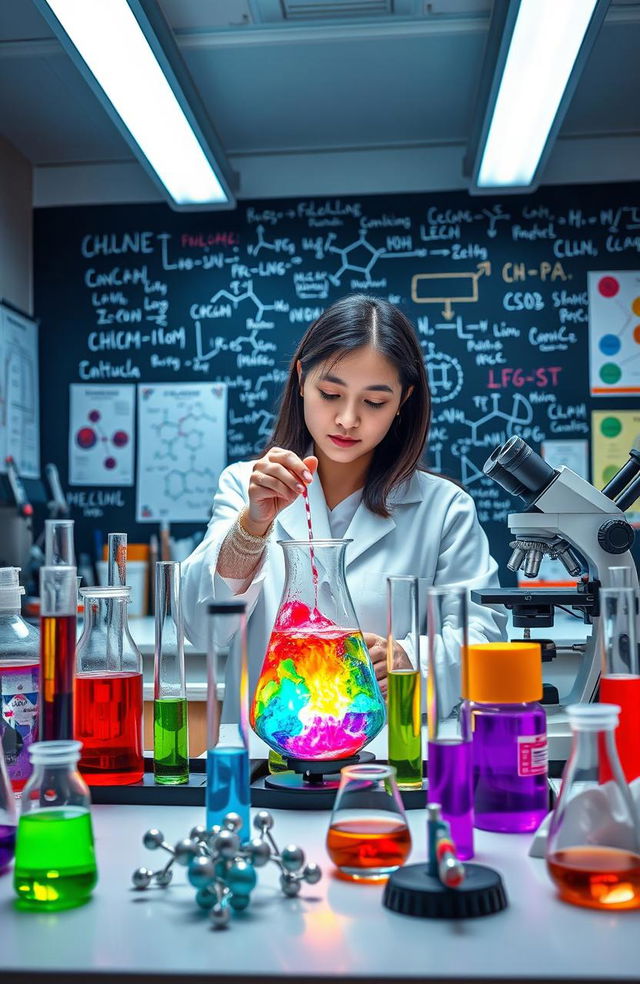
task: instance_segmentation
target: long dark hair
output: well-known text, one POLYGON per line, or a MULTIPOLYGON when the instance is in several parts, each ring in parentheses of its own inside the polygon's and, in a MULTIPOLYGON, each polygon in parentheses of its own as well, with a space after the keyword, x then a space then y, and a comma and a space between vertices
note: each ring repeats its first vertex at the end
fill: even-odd
POLYGON ((332 360, 335 365, 343 354, 370 345, 388 359, 397 369, 402 388, 403 399, 410 387, 415 387, 400 408, 400 413, 375 451, 363 493, 363 502, 373 513, 388 517, 387 497, 393 489, 411 477, 417 469, 427 440, 431 413, 431 395, 420 347, 412 324, 399 309, 385 300, 356 293, 343 298, 327 308, 305 333, 291 361, 288 378, 267 450, 274 446, 288 448, 303 457, 312 439, 304 419, 303 401, 300 395, 296 363, 301 362, 303 377, 317 365, 332 360))

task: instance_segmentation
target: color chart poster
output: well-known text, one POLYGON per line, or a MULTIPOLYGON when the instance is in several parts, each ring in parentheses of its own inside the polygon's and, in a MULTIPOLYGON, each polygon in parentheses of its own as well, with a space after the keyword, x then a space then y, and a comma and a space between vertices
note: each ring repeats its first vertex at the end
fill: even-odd
MULTIPOLYGON (((622 465, 628 460, 630 449, 640 450, 640 410, 636 411, 592 411, 592 482, 596 488, 601 489, 610 481, 622 465)), ((626 515, 628 520, 635 526, 640 526, 640 500, 626 515)))
POLYGON ((640 394, 640 271, 601 271, 588 273, 589 322, 590 340, 590 390, 592 396, 624 396, 640 394))

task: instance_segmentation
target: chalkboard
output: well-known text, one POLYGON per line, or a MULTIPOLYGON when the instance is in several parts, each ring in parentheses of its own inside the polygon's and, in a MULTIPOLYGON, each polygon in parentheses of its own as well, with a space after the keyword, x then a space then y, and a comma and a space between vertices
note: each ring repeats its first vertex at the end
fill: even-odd
MULTIPOLYGON (((42 437, 43 461, 57 461, 64 487, 68 489, 69 385, 77 382, 137 384, 222 381, 228 385, 228 460, 252 457, 268 438, 277 400, 296 341, 324 307, 348 293, 358 290, 387 298, 400 306, 416 325, 433 389, 433 426, 427 462, 432 469, 460 480, 474 497, 506 584, 513 580, 504 567, 509 554, 506 518, 516 502, 482 474, 482 464, 493 448, 517 432, 537 449, 547 440, 590 440, 592 410, 637 408, 637 395, 590 397, 588 272, 640 270, 639 184, 547 187, 530 196, 474 198, 462 192, 330 199, 244 201, 234 212, 177 214, 160 204, 42 209, 35 213, 35 306, 40 322, 42 437)), ((68 491, 80 546, 89 547, 93 529, 128 529, 133 540, 147 540, 154 528, 135 522, 135 490, 131 488, 73 487, 68 491)), ((193 532, 197 526, 179 525, 177 536, 193 532)))

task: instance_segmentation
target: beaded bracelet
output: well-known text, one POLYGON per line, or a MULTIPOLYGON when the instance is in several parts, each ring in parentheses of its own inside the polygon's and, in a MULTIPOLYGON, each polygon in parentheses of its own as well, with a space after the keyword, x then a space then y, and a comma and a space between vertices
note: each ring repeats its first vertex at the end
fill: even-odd
POLYGON ((234 539, 234 548, 240 553, 249 556, 256 556, 263 551, 272 528, 273 524, 272 522, 263 535, 259 536, 248 533, 244 528, 241 521, 242 513, 238 515, 232 528, 232 535, 234 539))

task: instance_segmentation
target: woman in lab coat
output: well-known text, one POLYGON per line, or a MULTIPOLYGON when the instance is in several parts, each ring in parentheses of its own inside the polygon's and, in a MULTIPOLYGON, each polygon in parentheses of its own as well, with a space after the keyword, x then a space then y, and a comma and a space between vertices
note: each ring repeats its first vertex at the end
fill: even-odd
MULTIPOLYGON (((390 575, 416 575, 423 585, 462 584, 470 588, 498 585, 497 570, 470 496, 452 481, 420 469, 430 421, 430 394, 420 347, 410 322, 389 301, 353 294, 332 305, 308 328, 293 357, 281 404, 266 452, 256 460, 234 463, 222 472, 205 538, 183 565, 183 603, 186 633, 196 647, 207 648, 207 606, 214 600, 245 600, 247 608, 250 693, 257 682, 284 584, 284 557, 278 539, 306 539, 308 532, 303 490, 307 487, 315 538, 350 538, 346 553, 346 579, 381 688, 386 690, 386 578, 390 575)), ((471 643, 503 638, 505 617, 499 610, 469 603, 469 639, 471 643)), ((227 694, 237 693, 236 660, 227 671, 227 694)), ((228 700, 223 718, 238 719, 228 700)))

